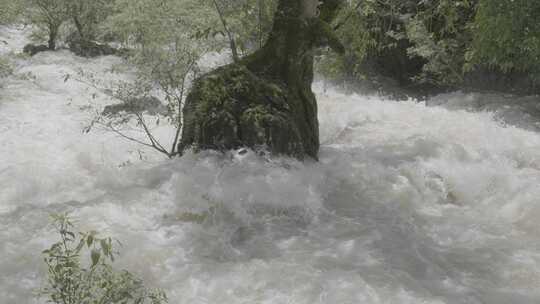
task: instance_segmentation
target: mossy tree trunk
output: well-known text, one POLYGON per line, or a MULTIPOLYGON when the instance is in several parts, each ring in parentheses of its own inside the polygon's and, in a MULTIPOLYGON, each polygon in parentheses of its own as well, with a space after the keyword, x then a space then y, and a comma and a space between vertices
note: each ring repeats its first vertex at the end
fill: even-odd
POLYGON ((261 49, 237 62, 211 72, 196 80, 184 108, 184 127, 179 152, 191 147, 197 150, 202 149, 211 149, 226 150, 245 146, 252 148, 264 147, 276 154, 287 154, 301 159, 308 156, 317 160, 319 147, 319 136, 316 99, 311 89, 313 77, 314 50, 319 47, 328 45, 337 52, 344 53, 343 47, 334 34, 329 24, 333 21, 343 0, 326 0, 319 6, 319 0, 280 0, 274 19, 274 25, 267 41, 261 49))

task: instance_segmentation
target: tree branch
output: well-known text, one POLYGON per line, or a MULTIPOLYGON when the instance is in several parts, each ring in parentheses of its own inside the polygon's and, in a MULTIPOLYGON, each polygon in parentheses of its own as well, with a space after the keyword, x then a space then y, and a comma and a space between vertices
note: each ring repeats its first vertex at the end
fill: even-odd
POLYGON ((227 34, 229 40, 230 46, 232 53, 234 62, 238 62, 239 58, 238 54, 235 40, 233 35, 229 29, 225 18, 222 11, 219 6, 217 2, 217 0, 212 0, 214 4, 215 8, 218 13, 220 19, 225 31, 227 34))
POLYGON ((116 134, 126 139, 137 143, 147 147, 154 148, 151 144, 146 143, 140 140, 133 137, 131 137, 127 135, 121 131, 117 129, 111 124, 107 124, 100 122, 98 122, 98 124, 103 126, 110 130, 116 134))

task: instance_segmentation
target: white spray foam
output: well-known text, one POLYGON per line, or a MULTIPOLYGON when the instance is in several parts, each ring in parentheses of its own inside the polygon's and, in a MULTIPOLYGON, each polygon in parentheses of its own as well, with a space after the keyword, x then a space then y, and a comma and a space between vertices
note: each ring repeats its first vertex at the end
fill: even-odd
POLYGON ((23 62, 0 95, 0 183, 0 298, 7 303, 41 303, 31 293, 45 277, 40 252, 55 239, 46 216, 51 212, 72 211, 82 231, 96 229, 121 239, 124 244, 118 265, 144 277, 149 285, 166 289, 172 303, 538 303, 540 278, 540 225, 537 220, 540 213, 540 136, 534 132, 501 124, 492 112, 476 112, 458 108, 427 107, 414 101, 398 102, 370 96, 348 95, 315 87, 319 99, 322 147, 320 163, 303 163, 287 158, 270 158, 233 152, 223 155, 209 152, 166 161, 147 151, 148 161, 137 161, 137 146, 103 131, 80 132, 93 115, 86 107, 99 108, 114 101, 94 91, 91 87, 63 77, 79 68, 94 72, 102 79, 130 77, 107 72, 118 60, 112 57, 88 60, 63 52, 43 53, 23 62), (188 220, 191 213, 206 215, 204 223, 188 220), (17 77, 30 72, 34 78, 17 77))

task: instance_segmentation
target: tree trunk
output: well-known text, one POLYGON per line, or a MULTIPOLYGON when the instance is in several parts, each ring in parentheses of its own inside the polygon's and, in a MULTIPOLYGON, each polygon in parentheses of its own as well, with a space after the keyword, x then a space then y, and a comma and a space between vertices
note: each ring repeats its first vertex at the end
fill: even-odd
POLYGON ((242 59, 238 62, 218 69, 196 80, 184 108, 184 129, 179 151, 192 147, 196 150, 203 149, 214 149, 223 150, 244 147, 256 148, 265 147, 275 154, 287 154, 301 159, 308 156, 317 160, 319 147, 319 136, 316 99, 312 91, 314 51, 317 47, 328 45, 340 53, 344 51, 342 46, 335 36, 330 26, 343 0, 326 0, 318 7, 319 0, 280 0, 274 19, 274 25, 267 41, 264 46, 253 54, 242 59))
POLYGON ((75 16, 72 18, 76 27, 78 33, 81 40, 85 40, 86 36, 85 38, 83 27, 79 20, 80 19, 76 16, 75 16))
POLYGON ((54 51, 56 48, 56 40, 58 33, 59 26, 54 25, 50 25, 49 28, 49 32, 48 49, 54 51))

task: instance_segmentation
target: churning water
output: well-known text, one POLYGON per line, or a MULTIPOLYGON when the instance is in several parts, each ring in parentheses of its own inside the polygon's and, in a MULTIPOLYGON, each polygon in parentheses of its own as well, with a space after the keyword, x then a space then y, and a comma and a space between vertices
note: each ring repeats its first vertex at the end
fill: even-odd
MULTIPOLYGON (((138 147, 100 129, 84 135, 82 131, 97 110, 113 102, 88 85, 65 77, 81 68, 106 82, 130 76, 110 70, 120 61, 112 57, 86 60, 63 51, 41 53, 30 59, 18 59, 15 74, 3 82, 0 97, 0 304, 44 303, 32 295, 46 275, 40 252, 57 238, 48 222, 49 213, 71 211, 81 231, 96 230, 120 239, 124 245, 116 267, 129 270, 144 278, 148 285, 165 289, 172 303, 307 303, 351 304, 462 303, 479 304, 540 303, 540 138, 533 110, 538 103, 496 96, 457 93, 439 96, 425 103, 392 101, 377 97, 348 95, 316 86, 320 107, 321 138, 323 143, 320 163, 303 163, 285 158, 268 158, 250 153, 186 155, 180 159, 164 160, 148 151, 141 155, 138 147), (186 221, 185 213, 210 213, 203 223, 186 221)), ((23 48, 25 31, 3 28, 0 37, 9 44, 0 47, 2 54, 23 48)), ((168 129, 157 130, 166 139, 168 129)))

